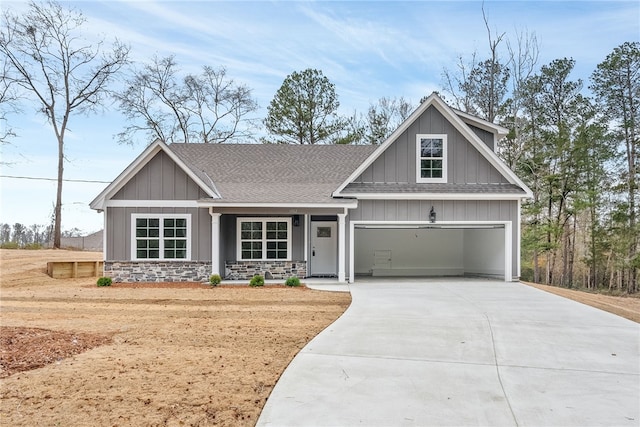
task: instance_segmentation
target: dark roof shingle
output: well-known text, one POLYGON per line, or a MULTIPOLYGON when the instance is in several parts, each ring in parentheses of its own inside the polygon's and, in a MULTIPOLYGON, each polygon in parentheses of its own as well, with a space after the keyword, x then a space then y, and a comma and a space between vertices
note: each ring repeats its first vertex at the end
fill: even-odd
POLYGON ((226 203, 336 203, 331 195, 349 176, 378 147, 374 146, 335 145, 287 145, 265 144, 191 144, 176 143, 169 145, 170 150, 200 177, 208 177, 215 184, 215 188, 222 198, 219 202, 226 203))
POLYGON ((354 194, 369 194, 374 193, 391 194, 396 193, 400 194, 417 193, 442 193, 465 194, 504 194, 525 195, 524 190, 515 184, 501 183, 486 183, 482 184, 472 183, 461 184, 437 183, 419 183, 415 184, 403 183, 350 183, 340 192, 345 195, 354 194))

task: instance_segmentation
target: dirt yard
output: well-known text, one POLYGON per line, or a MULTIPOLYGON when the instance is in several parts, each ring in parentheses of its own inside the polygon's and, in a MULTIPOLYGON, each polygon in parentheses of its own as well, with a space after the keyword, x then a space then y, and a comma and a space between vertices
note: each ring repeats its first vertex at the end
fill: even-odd
MULTIPOLYGON (((100 260, 101 253, 43 250, 37 251, 0 250, 0 425, 24 426, 43 425, 139 426, 162 425, 254 425, 273 386, 292 358, 308 341, 345 311, 351 301, 348 294, 313 291, 305 288, 231 286, 212 288, 198 284, 96 287, 94 279, 52 279, 45 274, 47 260, 100 260)), ((640 299, 605 296, 535 285, 543 289, 640 322, 640 299)))
POLYGON ((631 320, 640 324, 640 295, 637 295, 621 297, 604 295, 557 287, 524 282, 526 284, 551 293, 586 304, 631 320))
POLYGON ((52 279, 45 274, 47 260, 100 260, 101 253, 44 250, 38 251, 0 250, 0 425, 24 426, 45 425, 137 426, 164 425, 254 425, 273 386, 292 358, 307 342, 341 315, 351 302, 349 294, 315 291, 304 288, 268 287, 263 288, 190 286, 186 285, 170 288, 117 286, 98 288, 94 279, 52 279))

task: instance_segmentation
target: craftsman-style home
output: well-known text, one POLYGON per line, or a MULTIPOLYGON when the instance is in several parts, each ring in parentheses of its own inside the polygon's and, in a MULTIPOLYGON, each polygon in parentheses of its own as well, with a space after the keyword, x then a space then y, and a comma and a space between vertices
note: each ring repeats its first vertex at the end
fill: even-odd
POLYGON ((257 273, 275 279, 314 277, 334 277, 341 282, 354 282, 358 276, 487 276, 512 281, 520 276, 520 201, 532 196, 530 189, 495 155, 497 141, 506 135, 506 129, 451 108, 435 94, 430 95, 396 131, 378 146, 247 144, 167 144, 156 140, 90 203, 92 208, 104 213, 104 240, 105 274, 117 281, 206 281, 213 272, 228 280, 247 280, 257 273))

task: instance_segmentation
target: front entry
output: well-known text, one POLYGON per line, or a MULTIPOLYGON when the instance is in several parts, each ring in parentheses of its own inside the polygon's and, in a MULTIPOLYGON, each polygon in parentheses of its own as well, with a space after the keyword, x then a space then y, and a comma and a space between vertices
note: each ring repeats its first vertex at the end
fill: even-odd
POLYGON ((310 276, 337 276, 337 222, 333 221, 315 221, 311 220, 311 233, 310 244, 311 248, 310 255, 310 276))

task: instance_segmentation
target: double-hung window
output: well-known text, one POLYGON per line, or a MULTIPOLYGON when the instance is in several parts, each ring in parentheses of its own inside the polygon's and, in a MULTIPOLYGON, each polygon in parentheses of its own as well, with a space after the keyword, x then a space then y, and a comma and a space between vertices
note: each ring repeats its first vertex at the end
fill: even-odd
POLYGON ((238 260, 291 260, 291 218, 239 218, 237 223, 238 235, 238 260))
POLYGON ((190 223, 191 216, 187 214, 132 214, 132 260, 190 260, 190 223))
POLYGON ((447 177, 447 134, 418 134, 416 138, 416 153, 417 162, 416 169, 417 171, 416 182, 421 183, 446 183, 447 177))

